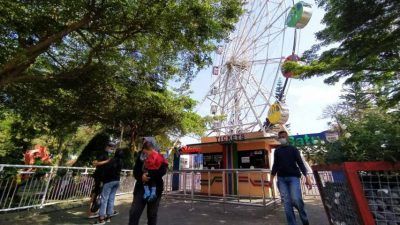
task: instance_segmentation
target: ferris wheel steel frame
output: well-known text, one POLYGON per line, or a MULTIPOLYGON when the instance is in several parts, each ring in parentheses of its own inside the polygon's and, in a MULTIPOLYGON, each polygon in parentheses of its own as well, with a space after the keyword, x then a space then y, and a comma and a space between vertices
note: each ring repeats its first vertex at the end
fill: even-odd
MULTIPOLYGON (((270 105, 271 99, 275 98, 272 93, 280 73, 280 66, 285 58, 284 51, 287 26, 279 27, 279 23, 286 19, 288 11, 292 6, 292 2, 288 7, 285 0, 275 1, 255 0, 247 3, 244 14, 237 24, 237 29, 224 44, 222 53, 219 58, 218 69, 219 74, 211 86, 210 90, 202 101, 209 101, 213 110, 212 114, 222 116, 212 128, 207 136, 214 134, 218 135, 226 135, 263 130, 263 123, 260 118, 265 118, 267 110, 270 105), (267 72, 267 67, 272 64, 277 65, 272 76, 274 76, 270 91, 265 88, 263 83, 267 72), (271 46, 279 37, 281 42, 280 51, 278 57, 275 55, 271 56, 271 46), (262 57, 259 56, 265 52, 262 57), (264 21, 268 21, 267 25, 264 21)), ((297 34, 295 30, 293 45, 293 54, 296 46, 296 38, 297 34)), ((281 98, 277 98, 275 102, 280 102, 281 98)), ((287 79, 284 84, 287 85, 287 79)))

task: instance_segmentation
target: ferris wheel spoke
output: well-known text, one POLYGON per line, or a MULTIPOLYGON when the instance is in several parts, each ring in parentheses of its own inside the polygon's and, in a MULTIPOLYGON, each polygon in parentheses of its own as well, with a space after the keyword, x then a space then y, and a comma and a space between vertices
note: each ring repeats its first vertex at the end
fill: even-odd
MULTIPOLYGON (((254 18, 252 21, 251 26, 247 27, 246 27, 242 30, 242 34, 238 36, 241 37, 237 42, 237 44, 235 48, 234 49, 234 54, 244 45, 245 45, 251 34, 255 32, 254 30, 256 26, 260 26, 261 23, 264 18, 263 15, 266 15, 264 14, 268 13, 268 1, 265 1, 263 5, 258 9, 258 13, 257 15, 252 18, 254 18), (243 36, 243 33, 246 32, 245 36, 243 36)), ((247 18, 248 20, 251 16, 251 13, 247 18)))
MULTIPOLYGON (((257 43, 264 38, 263 35, 265 31, 267 31, 270 26, 267 26, 263 33, 260 34, 255 37, 250 44, 239 53, 238 54, 239 56, 245 53, 246 52, 251 51, 252 48, 255 48, 255 44, 257 43)), ((284 27, 278 34, 274 36, 273 40, 281 34, 285 29, 284 27)), ((284 11, 277 19, 273 21, 273 23, 277 22, 279 18, 286 14, 285 13, 284 11)), ((268 44, 273 41, 272 40, 265 44, 269 45, 268 44)))
MULTIPOLYGON (((277 23, 282 16, 286 15, 287 10, 291 8, 286 8, 276 19, 274 14, 273 19, 270 20, 272 21, 271 23, 266 25, 263 31, 260 33, 255 34, 255 36, 251 38, 252 42, 245 47, 247 48, 242 49, 240 53, 237 54, 240 55, 246 52, 250 51, 251 46, 252 47, 255 47, 257 42, 258 43, 261 40, 265 38, 265 33, 271 29, 273 26, 274 28, 274 24, 277 23)), ((281 29, 284 30, 285 28, 281 29)), ((274 12, 277 13, 277 12, 278 11, 274 12)))
POLYGON ((249 41, 255 40, 254 39, 254 37, 259 33, 260 26, 264 26, 263 19, 264 21, 266 16, 267 18, 269 14, 268 4, 269 5, 268 1, 265 1, 263 7, 262 6, 260 10, 259 8, 258 14, 253 21, 252 25, 246 29, 246 34, 238 43, 238 48, 234 48, 234 54, 237 55, 238 51, 249 45, 249 41))
POLYGON ((279 31, 274 33, 274 37, 273 35, 272 38, 267 41, 269 42, 264 43, 260 43, 260 45, 255 46, 248 49, 249 52, 257 50, 253 55, 256 56, 265 51, 265 48, 269 48, 272 42, 273 43, 284 31, 285 33, 285 29, 283 29, 279 31))
POLYGON ((233 52, 235 52, 239 45, 241 41, 240 37, 243 37, 243 35, 246 30, 247 25, 252 15, 250 12, 252 12, 254 10, 255 2, 257 1, 253 1, 249 10, 249 12, 244 12, 247 13, 247 18, 246 16, 245 23, 242 19, 239 23, 239 28, 237 32, 239 39, 237 40, 235 45, 233 49, 233 52), (242 25, 244 26, 241 26, 242 25), (243 32, 240 32, 241 31, 243 32))

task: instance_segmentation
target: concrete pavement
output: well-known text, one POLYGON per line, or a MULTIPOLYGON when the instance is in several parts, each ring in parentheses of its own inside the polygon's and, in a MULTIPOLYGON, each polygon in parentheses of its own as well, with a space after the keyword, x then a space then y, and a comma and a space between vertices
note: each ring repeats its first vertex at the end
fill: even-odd
MULTIPOLYGON (((162 201, 160 206, 158 220, 158 225, 213 225, 218 224, 241 225, 282 225, 286 224, 283 209, 279 204, 277 208, 268 207, 265 213, 262 208, 258 208, 246 206, 241 206, 227 205, 225 213, 222 204, 200 202, 194 204, 194 208, 192 211, 190 202, 181 201, 169 199, 166 201, 162 201)), ((29 212, 0 215, 0 225, 88 225, 94 221, 85 218, 87 206, 80 206, 80 207, 55 211, 44 213, 38 213, 33 210, 29 212)), ((310 224, 321 225, 329 225, 328 221, 322 205, 320 199, 306 199, 306 208, 310 220, 310 224)), ((119 197, 115 208, 121 213, 112 220, 108 225, 127 225, 129 216, 128 214, 132 199, 131 195, 123 197, 119 197)), ((146 216, 144 210, 140 225, 147 224, 146 216)))

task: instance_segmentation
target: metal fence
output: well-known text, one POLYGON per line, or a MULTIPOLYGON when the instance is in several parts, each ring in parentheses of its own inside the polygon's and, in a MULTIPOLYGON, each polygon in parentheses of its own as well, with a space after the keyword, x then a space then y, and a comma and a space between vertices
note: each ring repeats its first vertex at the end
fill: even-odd
MULTIPOLYGON (((94 183, 92 176, 91 176, 95 169, 83 167, 63 167, 41 166, 17 165, 0 164, 0 212, 32 208, 41 208, 48 205, 57 204, 62 202, 82 200, 89 197, 94 183)), ((212 170, 188 170, 168 172, 164 177, 165 193, 165 198, 172 198, 190 200, 193 208, 193 202, 198 201, 223 203, 225 209, 226 204, 246 205, 251 206, 266 207, 270 205, 275 205, 279 200, 279 194, 276 187, 269 188, 270 170, 264 169, 214 169, 212 170)), ((135 181, 132 170, 122 170, 120 185, 117 195, 132 193, 135 181)), ((305 186, 305 180, 302 181, 303 196, 320 196, 315 183, 310 191, 305 186)), ((312 175, 313 183, 315 181, 312 175)))
POLYGON ((310 172, 309 176, 311 179, 312 184, 312 188, 310 189, 308 189, 306 184, 306 180, 304 176, 302 176, 301 181, 301 185, 303 198, 311 197, 314 198, 320 198, 320 194, 318 188, 314 175, 311 173, 310 172))
POLYGON ((228 204, 254 206, 261 207, 265 207, 276 204, 278 200, 275 195, 275 187, 270 189, 268 181, 270 180, 270 170, 264 169, 215 169, 211 170, 188 170, 168 172, 164 181, 166 198, 182 199, 190 201, 193 209, 193 203, 198 201, 203 202, 209 202, 222 203, 224 208, 228 204))
MULTIPOLYGON (((269 188, 270 173, 271 171, 267 169, 223 169, 201 170, 195 170, 185 170, 168 172, 164 178, 165 192, 166 198, 172 198, 183 199, 191 201, 191 207, 193 207, 193 202, 199 201, 208 202, 213 202, 227 204, 246 205, 251 206, 266 207, 272 204, 274 205, 280 200, 279 192, 275 185, 269 188), (230 192, 228 186, 229 180, 233 183, 230 192)), ((304 176, 301 180, 302 193, 305 198, 309 197, 318 198, 320 197, 317 185, 313 174, 310 175, 313 187, 309 190, 306 186, 304 176)))
MULTIPOLYGON (((57 204, 62 202, 71 201, 82 200, 89 197, 94 183, 92 176, 91 176, 95 169, 94 168, 72 167, 35 166, 27 165, 16 165, 0 164, 0 212, 4 212, 9 211, 32 208, 41 208, 48 205, 57 204)), ((131 170, 122 170, 120 186, 117 195, 132 193, 134 182, 131 170)))

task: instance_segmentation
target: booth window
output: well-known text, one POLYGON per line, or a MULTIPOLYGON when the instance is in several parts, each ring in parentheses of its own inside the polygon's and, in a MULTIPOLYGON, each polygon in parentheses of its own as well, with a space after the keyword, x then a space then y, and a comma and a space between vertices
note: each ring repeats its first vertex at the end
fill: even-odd
POLYGON ((238 167, 244 169, 253 167, 256 168, 269 168, 268 162, 267 155, 264 150, 253 150, 251 151, 239 151, 238 154, 238 160, 239 164, 238 167))
POLYGON ((215 169, 219 169, 223 168, 222 153, 206 153, 204 154, 203 155, 203 168, 208 169, 214 168, 215 169))

